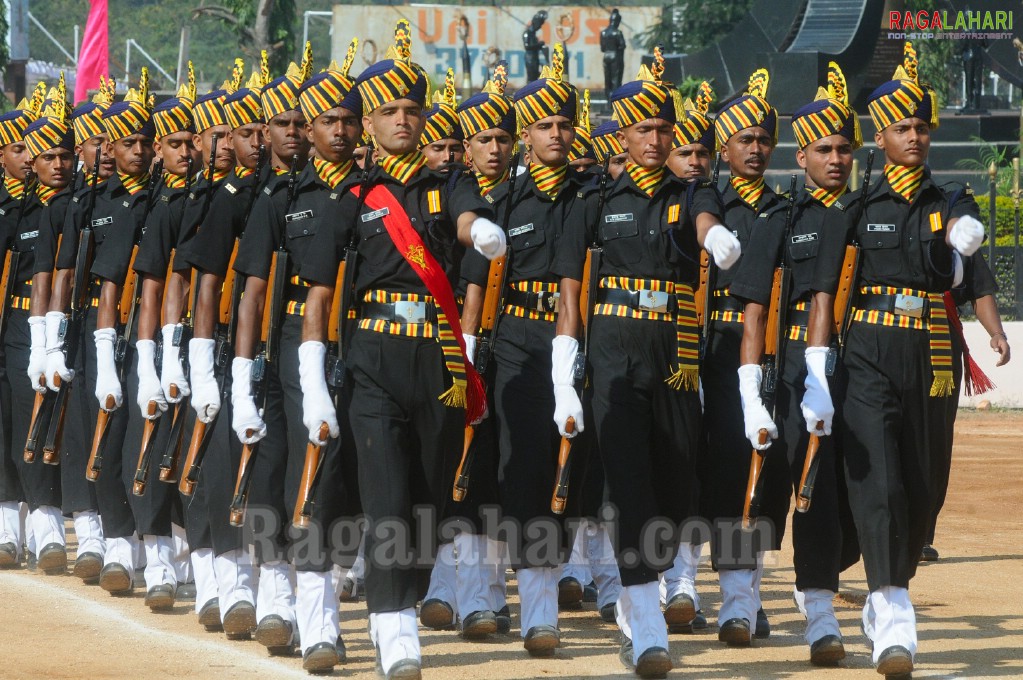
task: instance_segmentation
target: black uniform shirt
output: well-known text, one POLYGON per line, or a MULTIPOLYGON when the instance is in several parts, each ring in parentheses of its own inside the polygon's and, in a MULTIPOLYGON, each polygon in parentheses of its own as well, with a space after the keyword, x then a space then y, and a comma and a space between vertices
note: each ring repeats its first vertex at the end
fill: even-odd
MULTIPOLYGON (((256 186, 262 186, 262 182, 257 182, 256 172, 239 179, 237 172, 232 172, 215 192, 206 216, 193 237, 183 244, 176 257, 200 271, 222 277, 226 275, 235 241, 245 229, 245 218, 253 201, 252 192, 256 186)), ((261 174, 265 180, 271 171, 267 168, 261 174)))
MULTIPOLYGON (((147 274, 163 280, 166 274, 172 249, 176 248, 180 235, 183 212, 188 199, 186 188, 172 188, 163 186, 157 199, 154 204, 146 221, 135 263, 135 271, 141 274, 147 274)), ((177 262, 175 257, 175 270, 183 269, 186 265, 177 262)))
MULTIPOLYGON (((428 295, 429 291, 418 275, 406 261, 388 235, 381 216, 361 203, 350 190, 341 198, 333 228, 319 230, 303 263, 300 276, 308 281, 333 286, 336 280, 336 273, 345 249, 351 241, 353 232, 357 234, 358 266, 355 285, 357 294, 367 290, 381 290, 428 295)), ((494 213, 488 202, 481 198, 475 179, 462 173, 449 190, 450 175, 423 167, 404 185, 375 166, 369 171, 369 186, 384 185, 405 209, 412 225, 426 246, 444 269, 454 290, 457 284, 464 247, 457 241, 457 218, 465 212, 473 212, 482 217, 493 219, 494 213), (430 210, 432 200, 440 202, 437 213, 430 210)))
POLYGON ((15 289, 7 292, 12 295, 21 296, 30 295, 30 287, 24 283, 30 281, 34 273, 34 251, 39 233, 39 226, 45 207, 36 194, 32 193, 19 201, 11 199, 13 204, 7 208, 6 213, 0 217, 3 221, 0 227, 4 235, 0 240, 4 248, 0 252, 0 257, 9 246, 19 253, 18 268, 15 281, 15 289))
MULTIPOLYGON (((733 285, 739 274, 747 266, 759 268, 763 265, 773 270, 776 260, 771 259, 752 249, 751 244, 754 235, 761 230, 768 230, 781 234, 784 230, 784 209, 787 205, 786 198, 775 193, 769 186, 765 185, 756 210, 752 209, 738 194, 731 182, 728 182, 722 196, 724 207, 724 225, 739 239, 742 254, 738 262, 726 271, 717 267, 714 281, 716 290, 730 289, 731 294, 740 297, 745 297, 757 294, 755 290, 751 291, 743 290, 741 284, 738 290, 733 285)), ((768 281, 768 295, 770 290, 770 275, 768 281)))
POLYGON ((341 218, 338 204, 350 185, 357 182, 361 174, 356 166, 336 188, 332 189, 320 179, 311 161, 296 177, 293 200, 288 204, 288 181, 285 175, 271 187, 266 188, 259 198, 239 247, 234 269, 242 275, 268 279, 273 253, 280 245, 283 233, 285 237, 284 245, 289 254, 290 275, 299 272, 318 231, 331 229, 341 218))
MULTIPOLYGON (((101 193, 97 194, 91 218, 95 247, 91 275, 122 285, 126 280, 132 249, 137 242, 145 219, 148 191, 143 187, 132 196, 123 185, 119 175, 115 174, 103 184, 101 193)), ((71 269, 76 266, 79 220, 66 220, 57 263, 58 269, 71 269)))
MULTIPOLYGON (((198 228, 204 220, 211 207, 213 199, 226 180, 234 174, 229 172, 226 176, 212 183, 212 192, 210 189, 211 183, 208 179, 208 173, 203 171, 194 181, 182 209, 181 226, 177 241, 178 254, 182 253, 185 246, 196 235, 198 228)), ((181 262, 183 267, 189 266, 177 254, 175 269, 179 268, 177 263, 181 262)))
POLYGON ((961 285, 951 290, 956 306, 961 306, 969 302, 973 302, 982 297, 996 294, 999 290, 999 286, 995 277, 982 253, 981 249, 968 258, 964 258, 964 279, 961 285))
POLYGON ((105 189, 108 180, 96 179, 94 185, 88 182, 74 191, 64 215, 63 222, 58 232, 61 236, 59 252, 55 252, 55 266, 60 269, 74 269, 78 246, 78 235, 90 209, 96 202, 105 189))
POLYGON ((66 215, 70 210, 72 195, 71 190, 65 189, 56 194, 44 208, 39 219, 37 236, 34 243, 34 251, 32 275, 43 272, 52 272, 55 266, 57 246, 66 215))
POLYGON ((947 224, 953 218, 969 214, 977 217, 978 209, 971 191, 946 191, 936 185, 926 170, 921 185, 911 205, 893 190, 882 173, 881 180, 870 188, 864 211, 859 207, 862 188, 843 197, 830 208, 826 220, 835 222, 835 227, 825 231, 821 241, 812 287, 816 291, 834 293, 837 289, 846 245, 856 242, 861 246, 859 286, 881 285, 935 292, 941 292, 950 289, 953 277, 952 248, 946 244, 947 224))
POLYGON ((599 240, 603 248, 600 270, 600 277, 615 276, 661 280, 694 285, 698 282, 699 250, 695 227, 696 215, 703 212, 719 215, 723 212, 718 192, 706 182, 693 184, 667 173, 651 197, 638 188, 628 172, 623 172, 612 186, 607 187, 604 208, 598 217, 599 187, 587 187, 581 190, 571 212, 568 226, 551 271, 557 276, 581 281, 587 249, 594 241, 594 226, 599 222, 599 240))

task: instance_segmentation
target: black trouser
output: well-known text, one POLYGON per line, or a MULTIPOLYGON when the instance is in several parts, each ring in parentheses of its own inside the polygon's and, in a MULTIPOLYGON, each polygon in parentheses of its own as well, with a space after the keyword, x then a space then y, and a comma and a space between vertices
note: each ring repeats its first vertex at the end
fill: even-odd
POLYGON ((760 526, 770 529, 768 537, 757 532, 750 536, 744 535, 740 528, 749 475, 752 447, 745 435, 744 420, 738 385, 739 352, 743 330, 742 323, 714 322, 711 339, 701 366, 705 399, 704 424, 706 435, 706 449, 702 451, 699 466, 701 516, 712 523, 711 546, 712 563, 716 569, 747 569, 755 567, 755 553, 781 547, 792 484, 784 455, 770 455, 774 447, 767 451, 767 457, 761 472, 763 493, 759 516, 760 526))
MULTIPOLYGON (((417 506, 435 513, 441 512, 450 493, 464 438, 464 409, 447 407, 437 398, 452 386, 438 340, 389 335, 366 330, 355 330, 348 355, 348 378, 352 384, 350 420, 358 457, 358 475, 363 509, 369 521, 366 539, 366 588, 368 608, 371 614, 412 608, 427 591, 434 545, 411 546, 387 532, 388 524, 404 526, 411 538, 421 536, 412 509, 417 506), (394 564, 395 543, 401 553, 411 549, 414 562, 394 564)), ((432 526, 422 528, 427 536, 432 536, 432 526)))
POLYGON ((12 402, 12 392, 10 378, 7 368, 7 364, 5 343, 0 343, 0 404, 4 405, 0 409, 0 502, 21 502, 25 500, 25 495, 18 472, 13 460, 13 451, 24 445, 24 440, 19 444, 15 442, 12 431, 12 410, 6 406, 12 402))
POLYGON ((933 509, 941 456, 936 453, 943 445, 944 431, 932 428, 936 405, 929 393, 932 380, 927 332, 858 322, 850 327, 843 359, 848 375, 848 386, 834 398, 840 414, 842 447, 851 508, 859 537, 869 589, 873 591, 885 586, 907 587, 915 571, 933 509))
POLYGON ((91 307, 86 310, 80 333, 78 350, 70 368, 75 371, 75 377, 69 386, 62 441, 60 449, 60 464, 62 495, 62 511, 67 516, 77 512, 98 511, 100 506, 97 496, 98 485, 87 480, 86 472, 98 410, 98 404, 94 395, 95 377, 95 348, 93 336, 96 309, 91 307))
MULTIPOLYGON (((551 371, 552 341, 555 335, 555 323, 506 315, 501 320, 494 346, 494 415, 499 445, 498 482, 503 515, 522 527, 536 518, 550 518, 560 524, 564 518, 576 516, 578 511, 567 510, 561 517, 551 512, 551 500, 555 483, 561 437, 553 420, 555 406, 551 371)), ((509 547, 513 567, 552 567, 567 562, 572 540, 561 531, 558 551, 529 549, 524 539, 509 547)), ((572 439, 571 478, 568 498, 574 508, 579 507, 587 453, 586 440, 589 436, 585 431, 572 439)))
POLYGON ((936 475, 934 505, 924 543, 931 546, 934 542, 937 520, 945 500, 949 483, 954 441, 954 430, 958 409, 958 404, 964 377, 964 354, 959 335, 953 328, 951 335, 953 361, 952 366, 954 381, 953 394, 945 398, 931 400, 938 409, 934 416, 937 421, 933 426, 944 429, 944 438, 942 445, 938 445, 935 450, 935 469, 936 475))
POLYGON ((27 310, 8 310, 7 326, 2 354, 3 368, 9 380, 10 395, 4 397, 5 420, 10 419, 9 431, 5 422, 4 431, 9 433, 4 466, 12 463, 16 469, 23 493, 30 510, 34 510, 40 506, 61 507, 60 469, 42 462, 41 445, 34 462, 30 464, 24 462, 24 447, 31 421, 32 412, 36 394, 32 388, 27 373, 31 345, 27 310))
MULTIPOLYGON (((846 500, 838 493, 835 436, 821 437, 817 456, 819 462, 810 509, 806 513, 794 512, 792 522, 793 563, 796 577, 796 586, 801 590, 816 588, 837 592, 841 562, 843 535, 839 506, 846 500)), ((804 383, 806 377, 805 354, 806 345, 803 341, 787 340, 785 347, 785 355, 776 400, 776 419, 780 435, 767 452, 768 457, 785 453, 791 480, 791 488, 798 494, 809 438, 800 405, 805 390, 804 383)), ((841 379, 840 375, 828 380, 833 386, 841 379)))
POLYGON ((700 433, 700 404, 697 389, 677 391, 665 383, 671 369, 679 363, 676 328, 673 323, 596 315, 591 325, 590 352, 593 415, 591 424, 603 464, 609 499, 618 512, 616 553, 624 587, 658 580, 658 573, 670 567, 676 555, 680 538, 678 528, 690 511, 695 487, 695 459, 700 433), (672 535, 642 536, 649 522, 662 518, 672 524, 672 535))
MULTIPOLYGON (((360 510, 356 479, 357 465, 347 417, 347 408, 343 398, 338 420, 342 435, 339 439, 330 439, 321 453, 321 466, 312 495, 311 522, 313 529, 295 532, 294 564, 299 571, 323 572, 331 570, 331 530, 336 520, 357 515, 360 510)), ((289 514, 283 518, 286 526, 290 526, 296 503, 301 476, 308 443, 308 430, 303 423, 302 394, 300 381, 298 349, 301 344, 302 315, 286 315, 282 327, 281 352, 279 362, 279 376, 283 392, 283 408, 287 429, 288 457, 286 465, 284 496, 284 505, 289 514)), ((357 551, 359 540, 356 536, 353 545, 346 540, 349 548, 343 557, 336 555, 344 567, 350 567, 357 551)))

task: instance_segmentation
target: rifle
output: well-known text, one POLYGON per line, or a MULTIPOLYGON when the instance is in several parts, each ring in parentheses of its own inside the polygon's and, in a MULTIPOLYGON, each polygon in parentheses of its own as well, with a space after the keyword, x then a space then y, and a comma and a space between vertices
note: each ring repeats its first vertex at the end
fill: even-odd
MULTIPOLYGON (((134 269, 134 265, 140 245, 136 242, 133 247, 128 267, 126 280, 123 285, 118 306, 121 329, 115 341, 114 358, 119 380, 123 383, 126 379, 126 362, 131 333, 134 325, 140 298, 138 287, 140 276, 134 269)), ((158 162, 154 173, 150 175, 147 185, 146 203, 142 221, 143 226, 153 205, 154 197, 158 192, 163 173, 162 162, 158 162)), ((102 408, 97 416, 96 429, 93 445, 103 447, 106 441, 106 431, 109 425, 109 413, 102 408)), ((90 454, 90 466, 87 470, 87 478, 91 472, 95 475, 92 480, 97 479, 102 466, 103 451, 94 449, 90 454)), ((145 421, 143 436, 143 441, 150 441, 159 425, 159 419, 145 421)), ((156 405, 151 402, 149 406, 150 413, 155 414, 156 405)), ((148 470, 148 458, 139 462, 139 466, 144 465, 148 470)))
MULTIPOLYGON (((832 332, 838 338, 839 352, 844 351, 846 338, 851 321, 853 307, 858 296, 858 283, 860 264, 860 246, 855 243, 846 246, 839 283, 834 302, 832 332)), ((810 508, 816 476, 820 465, 818 453, 820 444, 818 435, 811 433, 809 437, 808 446, 795 503, 797 512, 807 512, 810 508)), ((863 215, 870 186, 870 178, 875 152, 870 150, 865 167, 859 206, 863 215)), ((823 429, 823 422, 818 422, 817 429, 823 429)), ((830 359, 835 352, 829 352, 830 359)))
MULTIPOLYGON (((328 356, 327 381, 334 394, 335 403, 343 385, 347 341, 350 337, 348 318, 356 283, 358 230, 353 230, 350 240, 345 249, 345 255, 338 268, 330 316, 328 322, 328 342, 332 347, 333 357, 328 356)), ((316 484, 322 461, 322 447, 310 442, 307 447, 299 491, 293 517, 293 525, 298 528, 307 528, 312 511, 311 497, 316 484)), ((361 181, 361 188, 354 215, 360 214, 369 188, 369 174, 370 162, 367 158, 361 181)), ((319 440, 325 441, 330 432, 326 423, 321 423, 319 440)))
MULTIPOLYGON (((264 306, 261 334, 263 348, 256 358, 252 368, 252 383, 255 388, 255 401, 261 402, 264 410, 268 393, 269 371, 277 363, 279 352, 279 333, 284 304, 284 294, 288 279, 290 254, 286 248, 287 230, 283 228, 280 241, 273 255, 267 289, 268 293, 264 306)), ((243 527, 251 478, 253 459, 258 449, 259 442, 243 445, 234 492, 230 506, 230 522, 232 526, 243 527)), ((294 155, 289 172, 285 215, 293 204, 298 162, 298 156, 294 155)), ((251 430, 246 436, 252 436, 251 430)))
MULTIPOLYGON (((73 365, 76 359, 82 333, 82 327, 88 308, 88 293, 94 250, 94 236, 91 222, 96 200, 96 188, 102 154, 97 151, 90 184, 89 203, 84 214, 76 255, 70 314, 60 323, 60 338, 63 343, 66 363, 73 365)), ((71 385, 62 383, 57 374, 50 377, 52 384, 58 388, 54 399, 43 447, 43 463, 57 464, 62 443, 63 431, 71 385)), ((45 420, 41 411, 30 428, 30 433, 45 420)))
MULTIPOLYGON (((511 251, 510 246, 504 256, 491 261, 488 276, 488 281, 484 299, 480 338, 476 350, 476 367, 481 376, 486 375, 491 357, 498 324, 504 308, 504 301, 507 289, 507 278, 511 262, 511 251)), ((459 503, 466 497, 475 451, 472 446, 475 432, 475 424, 465 426, 463 452, 457 470, 452 492, 452 499, 459 503)), ((510 218, 514 196, 520 153, 516 153, 509 164, 510 174, 508 182, 508 195, 502 222, 502 228, 507 234, 510 224, 510 218)))
MULTIPOLYGON (((596 292, 599 288, 602 247, 600 239, 601 222, 606 196, 610 157, 604 161, 603 173, 600 180, 593 242, 587 251, 583 272, 583 284, 580 294, 580 316, 584 330, 583 350, 577 354, 574 370, 574 377, 579 387, 580 399, 585 385, 586 358, 588 354, 596 292)), ((558 462, 551 502, 551 510, 556 514, 563 514, 567 501, 571 464, 571 437, 562 437, 559 449, 558 462)), ((566 421, 566 433, 574 433, 575 423, 572 418, 566 421)))
MULTIPOLYGON (((791 269, 787 266, 783 254, 781 262, 774 272, 765 338, 765 347, 762 374, 761 396, 769 412, 774 417, 776 391, 784 356, 784 340, 787 327, 786 321, 791 279, 791 269)), ((753 529, 762 502, 763 486, 761 473, 766 460, 766 452, 753 448, 741 527, 748 532, 753 529)), ((792 222, 796 191, 797 176, 792 174, 784 234, 789 234, 792 222)), ((757 442, 761 445, 768 444, 768 429, 760 429, 757 442)))
MULTIPOLYGON (((229 371, 229 364, 233 355, 233 346, 237 324, 237 312, 243 289, 244 281, 235 275, 234 264, 238 251, 239 239, 236 239, 223 285, 221 291, 229 291, 229 296, 225 297, 222 292, 219 311, 219 322, 224 331, 217 330, 214 354, 215 358, 215 367, 220 373, 220 394, 222 404, 226 403, 229 397, 226 377, 229 371)), ((178 487, 181 494, 191 496, 194 492, 203 461, 212 439, 212 436, 220 411, 208 424, 196 419, 183 466, 184 473, 181 477, 178 487)), ((260 145, 256 169, 254 175, 254 182, 242 224, 247 224, 252 208, 260 190, 261 178, 267 155, 265 145, 260 145)), ((196 286, 201 282, 198 276, 196 286)))

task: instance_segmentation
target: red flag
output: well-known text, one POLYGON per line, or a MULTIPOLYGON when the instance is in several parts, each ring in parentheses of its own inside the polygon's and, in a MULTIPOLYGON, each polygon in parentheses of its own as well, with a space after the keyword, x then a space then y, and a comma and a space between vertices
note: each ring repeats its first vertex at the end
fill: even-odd
POLYGON ((108 74, 108 0, 90 0, 90 8, 79 56, 74 96, 74 102, 79 103, 85 100, 89 89, 98 89, 100 76, 108 74))

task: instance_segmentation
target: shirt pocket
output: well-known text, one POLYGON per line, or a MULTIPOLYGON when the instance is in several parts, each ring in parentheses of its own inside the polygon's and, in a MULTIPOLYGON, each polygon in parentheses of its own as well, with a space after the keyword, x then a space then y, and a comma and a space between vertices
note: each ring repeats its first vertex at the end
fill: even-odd
POLYGON ((640 226, 633 213, 605 215, 600 225, 601 237, 605 247, 605 251, 611 261, 623 264, 632 264, 637 262, 643 257, 643 249, 639 238, 640 226))
POLYGON ((813 259, 817 256, 820 242, 817 233, 796 235, 790 237, 788 246, 789 250, 789 255, 793 262, 798 263, 813 259))
POLYGON ((879 223, 862 224, 858 229, 858 238, 864 254, 865 266, 869 266, 869 271, 876 275, 887 276, 898 274, 903 270, 903 259, 901 253, 903 225, 891 223, 879 223))
POLYGON ((527 277, 546 275, 548 268, 548 258, 544 256, 543 247, 547 240, 544 228, 533 223, 510 228, 508 233, 511 249, 513 254, 512 261, 516 276, 527 277))

